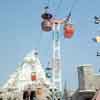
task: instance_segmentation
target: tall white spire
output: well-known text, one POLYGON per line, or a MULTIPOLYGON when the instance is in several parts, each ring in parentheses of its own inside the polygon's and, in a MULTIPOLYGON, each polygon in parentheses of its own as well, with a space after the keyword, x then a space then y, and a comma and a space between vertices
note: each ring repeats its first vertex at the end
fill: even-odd
POLYGON ((55 87, 61 91, 62 91, 62 81, 61 78, 62 80, 61 75, 61 61, 60 48, 60 39, 59 32, 60 24, 54 23, 53 28, 53 82, 55 87))

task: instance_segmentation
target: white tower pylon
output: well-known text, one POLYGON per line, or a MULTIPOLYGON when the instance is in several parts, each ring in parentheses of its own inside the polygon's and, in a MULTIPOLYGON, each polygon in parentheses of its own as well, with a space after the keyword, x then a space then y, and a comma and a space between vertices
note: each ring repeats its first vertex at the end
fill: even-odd
POLYGON ((61 71, 62 73, 61 68, 62 70, 61 65, 61 61, 60 48, 60 38, 59 34, 60 28, 60 24, 58 23, 54 23, 53 26, 53 67, 52 65, 53 69, 53 74, 52 72, 53 76, 53 83, 54 87, 60 91, 62 91, 62 78, 61 73, 62 75, 61 71))

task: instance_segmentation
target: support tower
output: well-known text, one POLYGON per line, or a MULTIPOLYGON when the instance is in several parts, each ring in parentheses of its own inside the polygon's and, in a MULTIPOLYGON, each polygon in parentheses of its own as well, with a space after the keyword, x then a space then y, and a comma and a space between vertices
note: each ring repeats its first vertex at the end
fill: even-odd
POLYGON ((53 26, 53 36, 52 34, 53 38, 53 83, 54 87, 60 91, 62 91, 62 81, 61 78, 62 80, 61 75, 61 71, 62 73, 61 68, 61 61, 60 48, 60 38, 59 34, 60 28, 60 24, 58 23, 54 23, 53 26))

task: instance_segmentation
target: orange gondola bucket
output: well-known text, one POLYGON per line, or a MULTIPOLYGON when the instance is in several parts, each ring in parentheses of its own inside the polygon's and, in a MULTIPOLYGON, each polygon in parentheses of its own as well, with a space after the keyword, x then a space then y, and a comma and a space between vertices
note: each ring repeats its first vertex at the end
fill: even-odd
POLYGON ((72 24, 68 23, 69 24, 65 24, 64 27, 64 37, 67 38, 72 38, 72 37, 74 34, 75 30, 72 24))

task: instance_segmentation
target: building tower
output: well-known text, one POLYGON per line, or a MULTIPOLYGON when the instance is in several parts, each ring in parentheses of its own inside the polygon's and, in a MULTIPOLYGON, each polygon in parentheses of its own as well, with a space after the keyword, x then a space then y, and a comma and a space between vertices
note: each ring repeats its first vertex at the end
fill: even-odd
POLYGON ((78 67, 78 72, 79 86, 79 92, 78 90, 79 96, 75 99, 80 100, 92 100, 93 97, 95 92, 94 79, 94 74, 93 69, 91 65, 89 65, 85 64, 87 65, 82 65, 78 67))
POLYGON ((78 67, 78 73, 79 87, 80 92, 81 91, 86 91, 84 90, 90 91, 94 91, 95 90, 94 83, 94 74, 93 69, 91 65, 82 65, 78 67))

